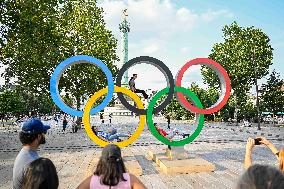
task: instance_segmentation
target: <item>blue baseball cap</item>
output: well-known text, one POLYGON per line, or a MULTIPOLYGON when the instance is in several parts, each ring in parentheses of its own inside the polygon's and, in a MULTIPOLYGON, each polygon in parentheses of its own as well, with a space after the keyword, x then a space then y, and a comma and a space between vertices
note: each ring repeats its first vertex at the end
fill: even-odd
POLYGON ((46 125, 44 125, 41 121, 41 120, 35 118, 31 118, 33 119, 30 119, 24 123, 21 129, 22 129, 22 132, 27 133, 33 134, 38 133, 45 133, 49 128, 50 130, 50 126, 46 125))

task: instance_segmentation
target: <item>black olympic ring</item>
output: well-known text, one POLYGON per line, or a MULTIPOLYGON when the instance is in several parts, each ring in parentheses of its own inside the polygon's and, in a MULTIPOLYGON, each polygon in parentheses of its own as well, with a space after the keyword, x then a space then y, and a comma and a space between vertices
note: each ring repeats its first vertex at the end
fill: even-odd
MULTIPOLYGON (((169 104, 174 94, 174 88, 175 84, 172 73, 171 72, 167 66, 161 61, 155 58, 147 56, 141 56, 132 59, 125 63, 122 67, 118 72, 116 79, 116 85, 120 87, 121 87, 121 82, 124 72, 129 68, 137 64, 144 63, 152 65, 159 69, 164 75, 166 77, 167 83, 167 87, 169 87, 169 91, 168 95, 165 99, 158 107, 154 108, 153 113, 155 114, 159 112, 169 104)), ((130 105, 124 97, 122 93, 118 92, 120 93, 117 93, 119 99, 124 106, 131 111, 137 114, 138 115, 145 115, 147 114, 147 110, 143 109, 139 109, 134 106, 130 105)))

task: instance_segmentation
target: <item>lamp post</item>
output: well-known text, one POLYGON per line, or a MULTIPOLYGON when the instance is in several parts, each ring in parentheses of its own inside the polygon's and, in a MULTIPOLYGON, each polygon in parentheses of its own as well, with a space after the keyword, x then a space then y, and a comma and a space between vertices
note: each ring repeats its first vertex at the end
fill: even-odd
MULTIPOLYGON (((122 40, 121 44, 122 46, 122 53, 121 64, 121 68, 128 60, 128 34, 130 31, 130 25, 128 21, 127 20, 128 15, 127 10, 128 9, 124 9, 123 12, 124 17, 122 23, 119 24, 119 28, 121 32, 122 37, 121 41, 122 40)), ((128 84, 128 71, 125 71, 122 81, 122 85, 127 86, 128 84)))
POLYGON ((258 124, 257 127, 258 125, 258 130, 261 130, 260 124, 260 120, 259 107, 259 97, 258 93, 259 93, 258 87, 257 74, 257 66, 254 58, 255 56, 255 48, 253 51, 253 58, 254 72, 256 91, 256 99, 257 115, 258 124))

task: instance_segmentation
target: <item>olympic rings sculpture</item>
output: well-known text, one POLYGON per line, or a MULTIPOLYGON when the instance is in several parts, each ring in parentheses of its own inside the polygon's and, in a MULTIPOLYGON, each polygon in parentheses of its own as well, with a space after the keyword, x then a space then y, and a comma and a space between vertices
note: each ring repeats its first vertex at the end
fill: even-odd
POLYGON ((114 92, 116 92, 118 97, 123 105, 128 109, 138 115, 140 120, 137 128, 133 135, 126 140, 121 142, 115 142, 120 148, 125 147, 131 144, 138 138, 147 122, 150 131, 157 139, 165 144, 173 146, 182 146, 191 142, 200 134, 204 124, 204 114, 210 114, 220 110, 226 103, 229 98, 231 88, 229 76, 226 71, 219 63, 207 58, 197 58, 188 62, 178 71, 176 79, 175 81, 171 72, 167 66, 161 61, 155 58, 147 56, 142 56, 134 58, 125 63, 118 72, 116 79, 116 87, 114 84, 112 74, 106 65, 100 59, 85 55, 78 55, 67 59, 60 63, 56 68, 50 79, 50 90, 51 96, 55 104, 64 112, 70 115, 75 116, 82 117, 83 121, 84 127, 88 135, 94 142, 102 147, 106 146, 109 142, 101 139, 92 132, 90 122, 90 115, 94 115, 105 108, 111 100, 114 92), (80 63, 90 63, 100 67, 105 74, 108 82, 108 86, 95 93, 88 101, 85 107, 84 111, 79 111, 68 106, 64 103, 59 94, 58 86, 60 78, 65 70, 72 65, 80 63), (199 124, 193 134, 182 140, 178 141, 170 141, 158 133, 154 126, 152 116, 159 112, 171 102, 173 95, 175 95, 182 106, 188 110, 196 114, 196 121, 199 124), (144 105, 138 95, 128 89, 121 86, 121 82, 124 72, 132 66, 142 63, 151 64, 159 69, 164 75, 167 81, 167 87, 160 91, 153 97, 149 103, 148 109, 144 109, 144 105), (221 83, 221 94, 217 102, 209 108, 204 109, 200 101, 196 95, 188 89, 181 87, 181 82, 185 72, 188 69, 194 65, 205 65, 212 69, 217 75, 221 83), (106 94, 107 94, 104 100, 97 107, 93 108, 92 107, 96 100, 106 94), (123 96, 123 94, 127 95, 134 100, 137 107, 130 105, 123 96), (160 105, 155 108, 155 104, 161 96, 167 94, 169 94, 160 105), (187 101, 184 95, 188 97, 193 104, 187 101))

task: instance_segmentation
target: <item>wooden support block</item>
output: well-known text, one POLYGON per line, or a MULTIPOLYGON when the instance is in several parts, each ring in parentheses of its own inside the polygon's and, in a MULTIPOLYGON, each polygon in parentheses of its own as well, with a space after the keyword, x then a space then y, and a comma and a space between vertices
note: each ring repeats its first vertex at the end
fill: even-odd
POLYGON ((150 160, 154 161, 159 167, 160 160, 163 159, 168 159, 167 155, 165 155, 167 154, 163 152, 157 153, 156 153, 152 150, 149 150, 148 152, 148 156, 150 159, 150 160))
POLYGON ((190 173, 207 172, 211 172, 215 170, 215 165, 201 158, 194 158, 190 159, 178 160, 160 159, 160 167, 163 172, 167 174, 181 174, 190 173))
POLYGON ((149 158, 149 159, 154 161, 154 158, 155 154, 153 150, 149 150, 147 154, 147 155, 149 158))
POLYGON ((160 153, 158 154, 154 154, 153 162, 154 161, 159 167, 160 165, 161 160, 169 160, 169 157, 164 153, 160 153))
POLYGON ((185 149, 184 150, 184 146, 178 147, 172 146, 171 149, 167 148, 166 150, 166 154, 168 158, 172 160, 177 159, 187 159, 188 157, 188 156, 185 149))
POLYGON ((192 156, 187 158, 188 159, 176 159, 172 160, 168 157, 166 153, 160 152, 162 153, 154 153, 151 149, 150 151, 149 149, 148 154, 151 158, 161 169, 164 173, 169 174, 181 174, 190 173, 207 172, 211 172, 215 170, 215 165, 199 157, 192 156))
POLYGON ((136 176, 141 176, 142 174, 142 169, 140 165, 137 160, 129 160, 131 161, 126 161, 124 162, 127 170, 128 172, 135 175, 136 176))

